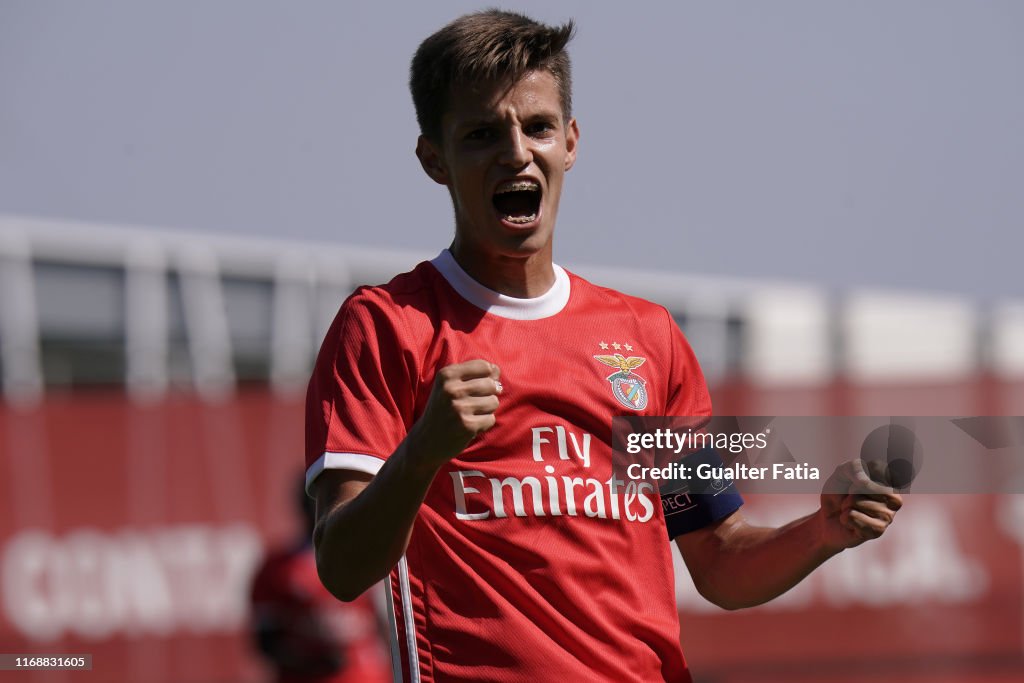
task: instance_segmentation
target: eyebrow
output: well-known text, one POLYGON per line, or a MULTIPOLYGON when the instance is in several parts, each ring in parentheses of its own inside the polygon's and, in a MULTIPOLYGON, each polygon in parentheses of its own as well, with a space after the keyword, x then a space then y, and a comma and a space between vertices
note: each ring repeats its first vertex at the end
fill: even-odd
POLYGON ((486 127, 496 125, 499 119, 480 119, 475 119, 464 122, 457 127, 460 129, 482 127, 486 127))
MULTIPOLYGON (((457 130, 461 130, 470 128, 485 127, 500 125, 502 119, 496 118, 478 118, 466 121, 459 125, 457 130)), ((561 113, 560 111, 552 111, 550 112, 540 111, 524 118, 522 122, 527 123, 543 120, 549 121, 558 119, 561 113)))

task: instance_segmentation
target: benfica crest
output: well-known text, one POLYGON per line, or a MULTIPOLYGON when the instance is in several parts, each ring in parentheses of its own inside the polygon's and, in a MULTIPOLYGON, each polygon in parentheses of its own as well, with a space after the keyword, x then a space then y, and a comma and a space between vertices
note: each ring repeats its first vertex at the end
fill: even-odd
POLYGON ((594 358, 604 364, 620 370, 608 376, 607 380, 611 383, 612 394, 620 404, 629 409, 637 411, 643 410, 648 405, 648 394, 645 380, 633 371, 647 360, 643 357, 626 357, 616 352, 614 355, 595 355, 594 358))

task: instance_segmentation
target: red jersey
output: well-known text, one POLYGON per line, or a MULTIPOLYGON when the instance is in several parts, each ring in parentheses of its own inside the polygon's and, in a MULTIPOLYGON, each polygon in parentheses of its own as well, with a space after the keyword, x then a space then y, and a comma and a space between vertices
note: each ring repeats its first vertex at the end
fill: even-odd
POLYGON ((307 396, 307 485, 327 467, 376 473, 423 412, 437 371, 444 366, 481 358, 499 365, 503 387, 495 424, 438 472, 416 519, 407 552, 390 576, 395 644, 393 659, 397 681, 677 681, 691 680, 680 646, 670 547, 659 497, 650 483, 620 480, 612 475, 611 420, 614 415, 710 415, 710 401, 703 376, 686 340, 665 308, 590 283, 555 266, 556 282, 546 294, 534 299, 516 299, 488 290, 468 276, 447 252, 382 286, 360 288, 344 303, 323 344, 307 396))
POLYGON ((312 546, 274 553, 267 557, 257 572, 252 585, 253 628, 263 650, 276 670, 278 683, 385 683, 391 680, 381 639, 375 608, 368 594, 351 603, 340 603, 319 581, 312 546))

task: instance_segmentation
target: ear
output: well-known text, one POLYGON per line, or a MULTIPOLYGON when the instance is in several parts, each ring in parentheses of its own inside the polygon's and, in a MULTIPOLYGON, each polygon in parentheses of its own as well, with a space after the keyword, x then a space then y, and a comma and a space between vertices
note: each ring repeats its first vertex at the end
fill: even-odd
POLYGON ((438 184, 449 185, 449 180, 448 173, 444 165, 442 156, 437 146, 423 135, 420 135, 417 141, 416 154, 425 173, 438 184))
POLYGON ((575 118, 571 118, 566 128, 566 147, 567 153, 565 161, 565 171, 570 170, 575 163, 579 138, 579 130, 577 122, 575 118))

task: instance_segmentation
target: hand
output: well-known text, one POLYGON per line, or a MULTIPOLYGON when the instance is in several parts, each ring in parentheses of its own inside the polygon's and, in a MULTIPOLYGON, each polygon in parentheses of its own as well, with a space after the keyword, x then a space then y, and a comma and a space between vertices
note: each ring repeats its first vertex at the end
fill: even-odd
POLYGON ((498 380, 500 373, 499 367, 485 360, 473 360, 466 362, 447 366, 438 371, 424 412, 411 431, 410 436, 415 438, 415 451, 433 466, 439 466, 461 453, 473 438, 493 427, 496 421, 495 412, 499 405, 498 395, 502 391, 498 380))
POLYGON ((893 521, 896 513, 903 505, 902 496, 886 485, 885 470, 878 462, 864 463, 858 459, 840 465, 825 483, 821 497, 821 508, 819 512, 825 544, 828 548, 837 552, 881 536, 893 521))

